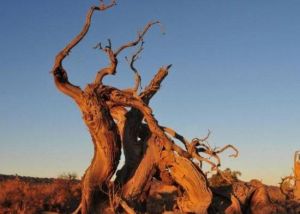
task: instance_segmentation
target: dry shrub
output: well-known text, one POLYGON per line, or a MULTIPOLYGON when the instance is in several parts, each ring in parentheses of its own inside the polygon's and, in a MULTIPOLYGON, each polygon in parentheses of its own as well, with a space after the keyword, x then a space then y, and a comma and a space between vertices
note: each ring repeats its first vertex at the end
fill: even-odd
POLYGON ((79 203, 81 192, 80 187, 80 183, 74 180, 56 179, 24 179, 17 177, 12 178, 0 181, 0 213, 39 213, 43 211, 53 211, 63 213, 69 213, 76 208, 79 203))
POLYGON ((226 186, 232 184, 233 182, 237 182, 240 180, 237 178, 241 176, 241 172, 237 171, 232 171, 231 169, 227 168, 226 169, 222 171, 220 170, 215 174, 214 174, 208 179, 209 181, 210 186, 213 187, 226 186))

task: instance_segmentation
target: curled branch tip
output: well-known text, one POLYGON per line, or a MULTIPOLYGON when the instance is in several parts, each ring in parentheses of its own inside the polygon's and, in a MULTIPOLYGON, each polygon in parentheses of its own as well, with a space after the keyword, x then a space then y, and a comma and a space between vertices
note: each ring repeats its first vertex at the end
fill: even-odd
POLYGON ((104 0, 100 0, 100 3, 99 7, 95 7, 95 9, 100 10, 105 10, 110 8, 116 5, 116 0, 111 0, 111 3, 107 5, 104 3, 104 0))
POLYGON ((229 157, 234 157, 234 158, 238 157, 239 152, 237 148, 236 148, 232 145, 229 144, 220 149, 214 152, 217 153, 221 153, 226 150, 230 148, 231 149, 236 153, 229 155, 229 157))

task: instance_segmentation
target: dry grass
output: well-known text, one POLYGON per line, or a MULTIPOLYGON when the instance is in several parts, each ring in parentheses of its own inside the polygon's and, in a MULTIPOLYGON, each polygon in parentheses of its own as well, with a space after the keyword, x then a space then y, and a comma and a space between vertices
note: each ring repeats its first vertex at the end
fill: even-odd
POLYGON ((76 208, 79 203, 81 195, 80 185, 79 181, 75 180, 67 179, 47 179, 33 178, 13 176, 0 176, 0 213, 6 214, 17 213, 31 214, 36 213, 40 213, 44 211, 50 211, 62 213, 69 213, 76 208))
MULTIPOLYGON (((57 213, 70 213, 76 209, 79 203, 81 196, 80 182, 69 176, 61 176, 65 179, 34 178, 28 177, 0 175, 0 214, 31 214, 42 213, 45 211, 49 211, 57 213)), ((225 184, 221 177, 215 176, 210 181, 212 190, 215 193, 214 200, 209 213, 215 213, 216 207, 223 211, 225 204, 222 206, 218 203, 225 200, 223 196, 228 196, 233 192, 243 203, 242 196, 243 194, 247 194, 247 183, 240 181, 235 181, 234 184, 225 184)), ((147 201, 147 209, 148 213, 160 213, 167 210, 172 210, 172 203, 177 199, 175 195, 169 194, 168 198, 165 197, 167 191, 160 187, 158 191, 154 191, 155 184, 152 189, 153 193, 150 192, 150 196, 147 201)), ((285 211, 279 213, 300 213, 300 203, 292 200, 287 200, 278 187, 270 186, 266 186, 268 194, 272 202, 285 211)), ((244 202, 242 206, 243 209, 248 203, 244 202)), ((235 175, 233 180, 237 179, 235 175)), ((229 201, 227 205, 231 205, 229 201)))

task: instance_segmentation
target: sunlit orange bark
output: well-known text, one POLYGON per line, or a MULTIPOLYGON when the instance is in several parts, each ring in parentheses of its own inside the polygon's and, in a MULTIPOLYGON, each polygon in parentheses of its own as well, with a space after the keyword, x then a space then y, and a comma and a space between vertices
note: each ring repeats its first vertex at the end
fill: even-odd
POLYGON ((64 49, 57 54, 52 71, 56 87, 63 93, 71 97, 75 102, 82 113, 82 118, 88 128, 94 147, 94 156, 82 179, 82 198, 81 203, 76 211, 84 214, 95 213, 113 213, 121 210, 132 214, 143 196, 146 201, 149 188, 157 180, 166 184, 172 184, 173 190, 177 188, 178 196, 174 209, 183 212, 206 213, 212 201, 212 194, 208 185, 207 179, 201 168, 202 162, 209 163, 215 171, 221 163, 218 154, 229 148, 236 149, 230 145, 218 150, 210 148, 203 142, 209 137, 202 139, 195 139, 190 142, 170 128, 162 127, 154 116, 153 111, 149 105, 150 100, 159 90, 162 82, 168 74, 171 65, 161 67, 145 89, 139 93, 141 78, 134 64, 143 48, 143 37, 152 26, 160 23, 157 21, 148 23, 141 32, 139 32, 136 39, 125 44, 113 51, 112 42, 108 39, 108 45, 103 48, 100 42, 96 47, 105 52, 109 61, 108 66, 100 69, 92 83, 87 85, 84 90, 70 83, 66 71, 61 64, 71 51, 84 37, 89 29, 94 11, 103 11, 115 5, 114 0, 107 6, 101 0, 101 6, 90 7, 82 30, 64 49), (106 75, 116 75, 118 63, 118 56, 122 51, 141 44, 129 63, 135 74, 135 86, 128 89, 119 89, 102 84, 106 75), (125 164, 122 169, 116 172, 122 150, 123 148, 125 159, 125 164), (177 139, 184 143, 185 149, 179 146, 173 141, 177 139), (214 158, 218 163, 214 162, 208 158, 214 158), (116 173, 116 180, 111 178, 116 173), (210 157, 204 157, 200 154, 204 154, 210 157))

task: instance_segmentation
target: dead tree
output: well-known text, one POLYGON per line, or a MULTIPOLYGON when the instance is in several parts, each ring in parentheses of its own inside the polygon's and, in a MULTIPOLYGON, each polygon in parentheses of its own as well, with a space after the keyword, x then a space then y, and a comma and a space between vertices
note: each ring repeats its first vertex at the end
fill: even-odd
POLYGON ((85 23, 80 33, 57 54, 52 71, 56 88, 73 99, 82 113, 82 117, 90 133, 94 146, 94 156, 82 179, 82 200, 76 212, 87 213, 112 213, 123 210, 128 213, 134 213, 138 208, 139 204, 146 200, 151 183, 155 180, 173 186, 177 189, 177 199, 174 203, 173 209, 183 212, 206 213, 212 199, 212 194, 208 184, 206 176, 201 169, 202 163, 209 163, 213 170, 218 170, 220 159, 218 154, 229 148, 234 149, 237 156, 237 151, 233 146, 229 145, 221 149, 212 149, 206 142, 207 138, 189 141, 171 129, 160 125, 155 118, 149 105, 150 100, 158 91, 162 82, 168 74, 171 65, 161 67, 145 89, 140 91, 140 84, 141 78, 134 64, 143 48, 143 39, 148 30, 154 25, 159 24, 158 21, 148 23, 141 32, 139 32, 136 39, 123 45, 119 48, 113 49, 111 41, 105 46, 100 43, 95 47, 105 52, 109 60, 109 65, 97 72, 94 80, 83 89, 69 82, 67 72, 62 65, 63 61, 74 47, 84 38, 90 28, 92 15, 96 11, 103 11, 112 7, 116 4, 114 0, 107 5, 100 1, 100 5, 91 7, 87 14, 85 23), (135 85, 128 89, 119 89, 103 84, 104 77, 108 75, 116 75, 119 54, 126 49, 140 45, 133 57, 127 59, 135 75, 135 85), (125 156, 125 164, 120 171, 116 172, 121 153, 122 148, 125 156), (186 149, 176 145, 175 140, 181 141, 186 149), (116 179, 111 178, 116 173, 116 179))

